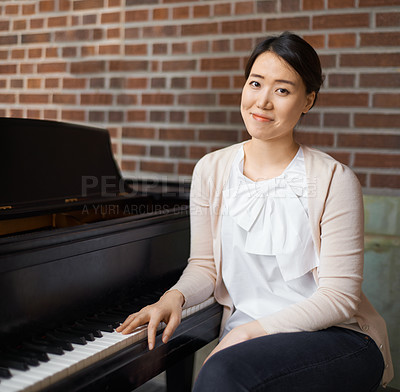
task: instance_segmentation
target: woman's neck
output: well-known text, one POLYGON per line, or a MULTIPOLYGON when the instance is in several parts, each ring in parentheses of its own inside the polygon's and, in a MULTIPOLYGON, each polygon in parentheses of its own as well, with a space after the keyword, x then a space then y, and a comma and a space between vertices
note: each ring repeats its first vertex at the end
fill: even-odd
POLYGON ((244 144, 244 167, 243 169, 244 175, 254 181, 259 181, 276 177, 282 173, 293 159, 298 151, 299 145, 292 139, 282 141, 263 141, 255 138, 244 144))

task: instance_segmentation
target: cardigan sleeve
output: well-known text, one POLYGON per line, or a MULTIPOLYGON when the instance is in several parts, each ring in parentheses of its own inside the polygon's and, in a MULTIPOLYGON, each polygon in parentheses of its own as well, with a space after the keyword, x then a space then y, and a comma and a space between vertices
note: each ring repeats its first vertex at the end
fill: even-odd
POLYGON ((363 270, 363 202, 360 184, 352 171, 346 167, 338 164, 333 171, 330 183, 328 188, 323 211, 319 224, 321 244, 320 253, 320 265, 318 269, 318 286, 316 292, 309 298, 273 314, 258 320, 268 334, 283 332, 312 331, 323 329, 343 323, 349 322, 356 312, 360 301, 363 270))
POLYGON ((184 307, 186 308, 202 302, 211 296, 214 291, 217 273, 214 261, 213 248, 213 242, 211 216, 209 193, 211 176, 206 172, 207 166, 203 157, 196 165, 193 173, 191 190, 190 195, 190 213, 191 245, 190 256, 188 260, 188 264, 178 281, 170 290, 175 289, 179 290, 185 297, 184 307))

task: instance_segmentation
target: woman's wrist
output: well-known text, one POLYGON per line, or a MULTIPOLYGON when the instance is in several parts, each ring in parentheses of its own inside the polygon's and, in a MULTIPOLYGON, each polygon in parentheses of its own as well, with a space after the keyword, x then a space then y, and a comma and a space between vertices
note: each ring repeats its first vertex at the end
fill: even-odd
POLYGON ((168 296, 168 299, 170 299, 178 303, 180 307, 184 307, 183 306, 185 302, 185 298, 183 294, 178 290, 177 289, 173 289, 166 292, 163 295, 160 299, 160 300, 168 296))

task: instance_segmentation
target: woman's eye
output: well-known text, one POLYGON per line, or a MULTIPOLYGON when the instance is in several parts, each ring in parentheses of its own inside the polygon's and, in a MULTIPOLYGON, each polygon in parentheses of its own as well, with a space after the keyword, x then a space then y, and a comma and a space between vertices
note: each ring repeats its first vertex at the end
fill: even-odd
POLYGON ((251 81, 249 84, 254 87, 260 87, 260 83, 256 81, 251 81))
POLYGON ((283 88, 278 88, 277 91, 279 94, 284 95, 290 94, 289 93, 289 91, 287 89, 283 88))

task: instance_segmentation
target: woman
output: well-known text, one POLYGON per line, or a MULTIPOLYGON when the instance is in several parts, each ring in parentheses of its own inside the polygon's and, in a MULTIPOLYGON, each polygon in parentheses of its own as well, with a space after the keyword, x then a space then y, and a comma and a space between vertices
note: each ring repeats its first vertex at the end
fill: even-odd
POLYGON ((346 167, 324 153, 296 143, 293 137, 293 130, 300 117, 307 113, 315 103, 322 81, 320 62, 313 48, 296 35, 287 32, 277 37, 269 37, 257 46, 250 57, 245 71, 246 81, 242 92, 241 113, 251 140, 206 155, 196 165, 193 175, 191 195, 191 254, 188 265, 178 282, 154 304, 129 317, 118 330, 127 334, 140 325, 148 323, 148 340, 150 350, 154 345, 156 328, 160 321, 168 323, 163 333, 163 342, 167 341, 180 322, 182 306, 189 307, 203 301, 212 295, 224 308, 221 330, 222 339, 210 355, 200 372, 194 388, 195 392, 206 391, 375 391, 382 380, 385 386, 393 374, 385 324, 361 291, 363 263, 363 206, 360 186, 354 174, 346 167))

